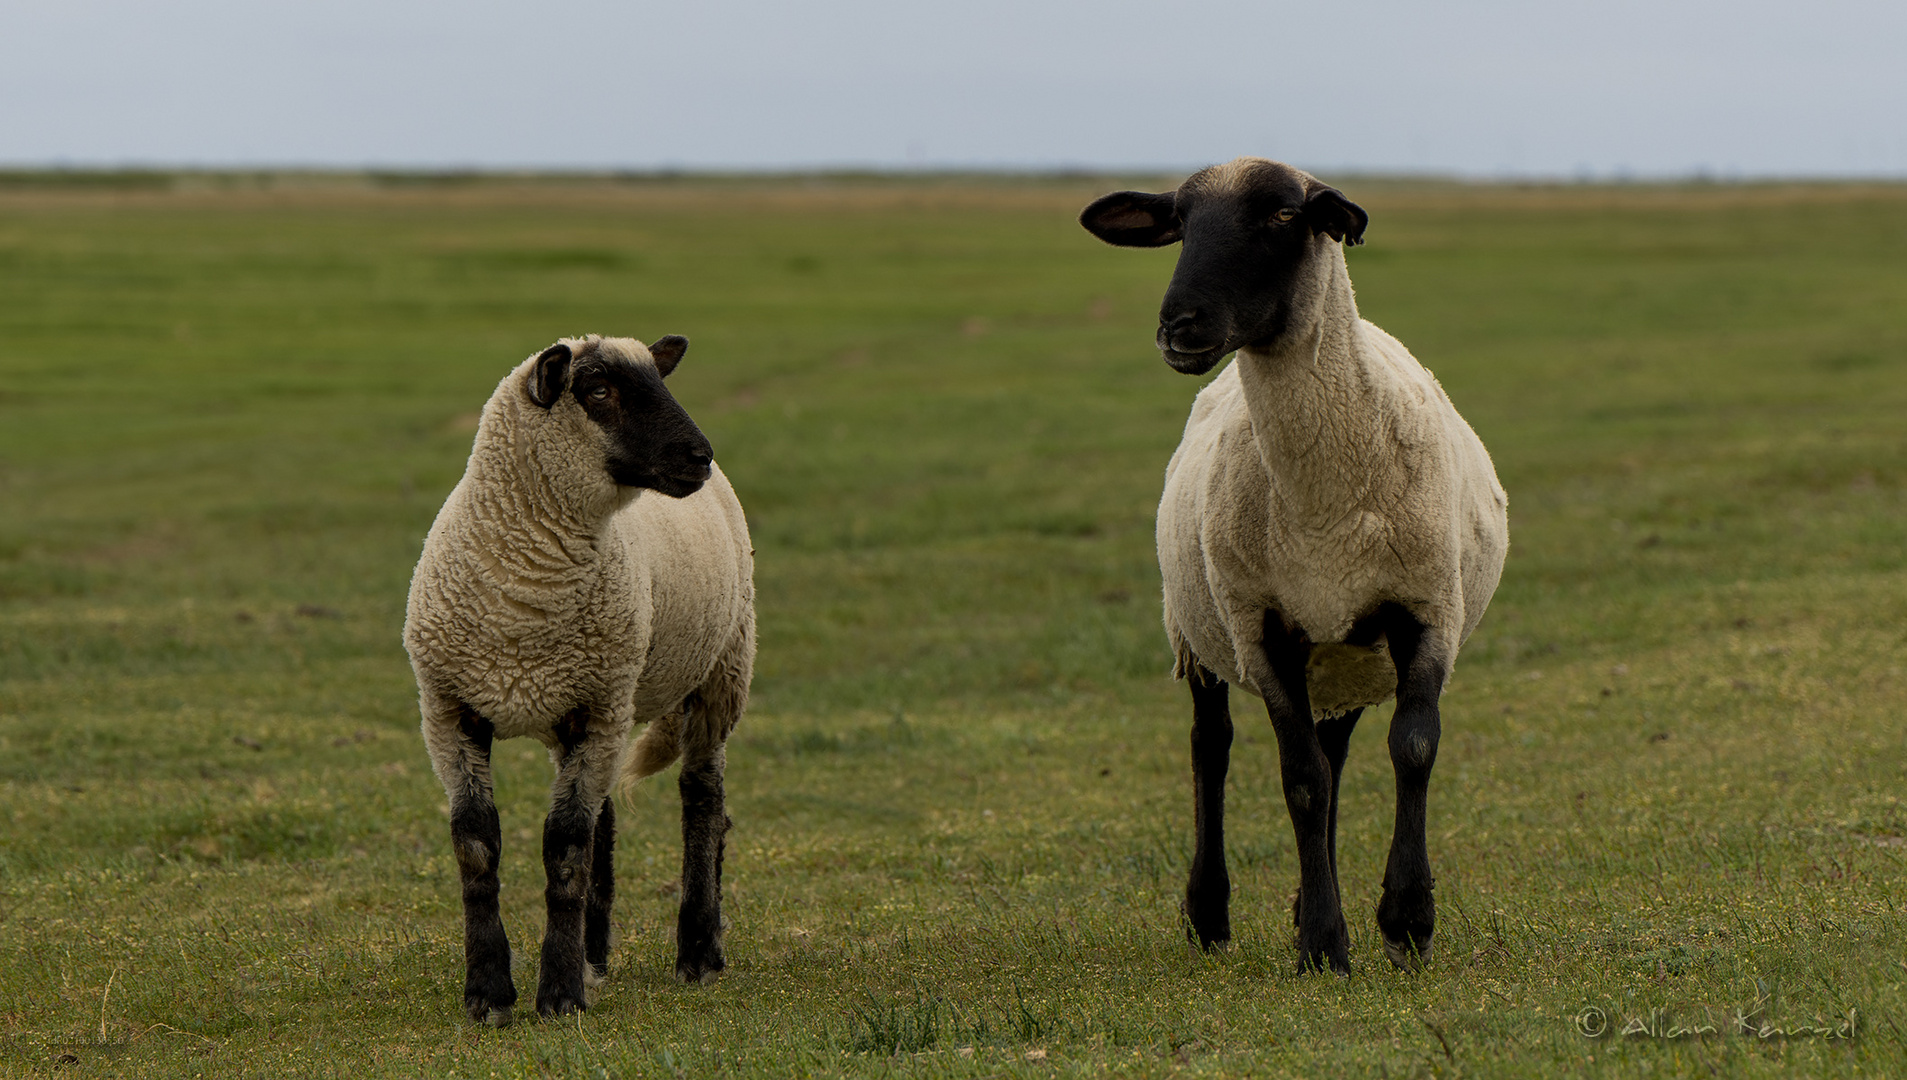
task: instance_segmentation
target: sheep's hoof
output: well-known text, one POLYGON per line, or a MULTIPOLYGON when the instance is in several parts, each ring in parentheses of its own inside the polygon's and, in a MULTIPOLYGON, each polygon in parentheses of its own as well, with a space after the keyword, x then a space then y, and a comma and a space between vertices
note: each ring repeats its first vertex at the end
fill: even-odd
POLYGON ((1419 970, 1430 962, 1435 921, 1434 901, 1428 888, 1411 890, 1386 888, 1377 909, 1377 924, 1387 957, 1396 967, 1407 972, 1419 970))
POLYGON ((1348 977, 1351 971, 1347 950, 1313 950, 1301 953, 1298 968, 1298 974, 1303 975, 1322 972, 1327 972, 1339 977, 1348 977))
POLYGON ((676 978, 682 983, 690 985, 709 985, 715 982, 725 967, 725 960, 718 948, 702 958, 679 957, 675 970, 676 978))
POLYGON ((720 966, 704 967, 686 963, 679 963, 676 968, 676 978, 681 982, 688 985, 711 985, 716 982, 723 970, 720 966))
POLYGON ((473 1021, 485 1027, 501 1029, 510 1025, 513 1018, 513 1008, 508 1005, 493 1005, 478 999, 466 999, 466 1011, 473 1021))
POLYGON ((1386 936, 1382 937, 1384 950, 1388 958, 1398 969, 1408 972, 1420 971, 1430 962, 1432 954, 1432 941, 1427 935, 1419 942, 1413 942, 1408 938, 1401 940, 1394 940, 1386 936))
POLYGON ((1228 928, 1222 929, 1213 936, 1208 936, 1187 918, 1183 920, 1183 926, 1188 942, 1206 953, 1228 952, 1231 942, 1228 928))
POLYGON ((1334 928, 1314 932, 1307 942, 1307 935, 1300 928, 1295 941, 1299 955, 1298 973, 1327 972, 1342 976, 1350 975, 1348 928, 1340 920, 1334 928))
MULTIPOLYGON (((1181 925, 1188 941, 1207 953, 1229 949, 1231 938, 1227 906, 1224 902, 1210 903, 1189 892, 1180 909, 1181 925)), ((1228 889, 1224 895, 1228 898, 1228 889)))
POLYGON ((587 1011, 587 1002, 582 995, 552 994, 540 995, 537 1006, 540 1017, 551 1019, 587 1011))

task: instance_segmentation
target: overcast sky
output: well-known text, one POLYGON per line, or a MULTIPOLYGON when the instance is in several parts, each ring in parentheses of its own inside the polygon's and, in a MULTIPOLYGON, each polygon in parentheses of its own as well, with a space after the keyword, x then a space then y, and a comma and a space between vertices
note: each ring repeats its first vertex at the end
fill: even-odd
POLYGON ((727 0, 424 3, 420 0, 42 0, 0 1, 0 165, 66 165, 768 169, 828 167, 1184 168, 1251 152, 1318 169, 1541 176, 1780 175, 1907 176, 1907 1, 1615 0, 1596 4, 1495 0, 1306 0, 1302 3, 971 0, 967 2, 727 0))

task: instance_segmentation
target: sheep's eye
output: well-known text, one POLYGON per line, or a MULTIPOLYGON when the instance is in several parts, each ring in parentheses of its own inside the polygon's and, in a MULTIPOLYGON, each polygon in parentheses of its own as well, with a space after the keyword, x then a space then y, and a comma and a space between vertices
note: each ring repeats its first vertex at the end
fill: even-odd
POLYGON ((1297 215, 1297 210, 1288 207, 1282 208, 1273 213, 1271 220, 1276 223, 1286 223, 1292 221, 1297 215))
POLYGON ((607 401, 610 396, 610 390, 605 386, 599 386, 592 389, 588 392, 587 397, 593 402, 601 403, 607 401))

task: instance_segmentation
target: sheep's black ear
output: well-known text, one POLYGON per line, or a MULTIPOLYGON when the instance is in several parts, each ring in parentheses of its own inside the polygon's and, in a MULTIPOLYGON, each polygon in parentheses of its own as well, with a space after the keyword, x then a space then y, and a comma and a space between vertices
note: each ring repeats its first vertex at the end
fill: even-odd
POLYGON ((547 409, 554 405, 568 385, 572 355, 571 348, 566 344, 558 343, 543 351, 536 359, 528 375, 527 387, 530 398, 538 406, 547 409))
POLYGON ((671 374, 686 353, 689 343, 688 338, 678 335, 669 335, 658 339, 649 345, 649 350, 661 375, 665 378, 671 374))
POLYGON ((1320 187, 1308 196, 1303 210, 1313 232, 1328 234, 1334 239, 1355 246, 1363 243, 1363 234, 1368 223, 1368 214, 1358 205, 1350 201, 1338 190, 1328 187, 1320 187))
POLYGON ((1160 247, 1179 241, 1182 237, 1183 226, 1176 212, 1174 195, 1127 191, 1109 194, 1091 203, 1080 215, 1080 223, 1088 231, 1109 244, 1134 247, 1160 247))

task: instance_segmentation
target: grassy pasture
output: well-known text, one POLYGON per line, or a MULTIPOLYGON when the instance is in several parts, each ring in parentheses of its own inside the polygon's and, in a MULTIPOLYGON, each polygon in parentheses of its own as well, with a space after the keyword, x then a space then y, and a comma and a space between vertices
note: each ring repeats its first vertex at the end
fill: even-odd
MULTIPOLYGON (((1351 262, 1363 309, 1431 366, 1492 451, 1511 498, 1513 551, 1501 588, 1450 689, 1430 819, 1441 914, 1436 965, 1414 978, 1387 966, 1372 924, 1392 806, 1382 708, 1366 715, 1347 764, 1340 849, 1355 976, 1295 976, 1288 909, 1296 871, 1267 723, 1242 694, 1230 792, 1235 948, 1210 958, 1186 947, 1175 917, 1191 836, 1186 693, 1167 678, 1149 530, 1161 473, 1197 384, 1158 363, 1149 331, 1174 254, 1107 250, 1072 224, 1095 181, 355 183, 0 184, 0 1075, 100 1076, 1275 1075, 1833 1075, 1886 1072, 1907 1055, 1907 720, 1907 188, 1849 186, 1517 188, 1346 182, 1374 220, 1351 262), (634 791, 623 815, 613 976, 583 1021, 478 1032, 463 1020, 456 870, 397 632, 417 545, 465 458, 477 408, 506 369, 561 334, 590 331, 693 338, 673 388, 709 434, 749 513, 758 552, 762 645, 754 708, 730 748, 729 973, 712 989, 669 982, 678 819, 667 775, 634 791), (1790 1036, 1654 1037, 1704 1023, 1731 1029, 1737 1009, 1790 1036), (1854 1015, 1851 1041, 1800 1032, 1854 1015), (1612 1030, 1585 1039, 1576 1018, 1594 1006, 1612 1030)), ((533 993, 546 765, 526 743, 498 751, 505 913, 525 994, 533 993)))

